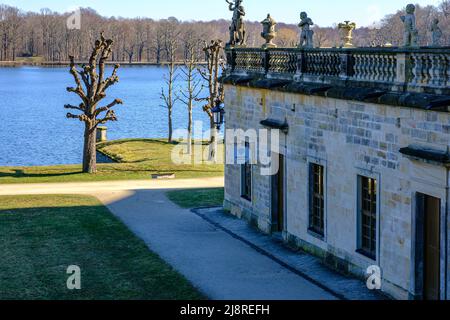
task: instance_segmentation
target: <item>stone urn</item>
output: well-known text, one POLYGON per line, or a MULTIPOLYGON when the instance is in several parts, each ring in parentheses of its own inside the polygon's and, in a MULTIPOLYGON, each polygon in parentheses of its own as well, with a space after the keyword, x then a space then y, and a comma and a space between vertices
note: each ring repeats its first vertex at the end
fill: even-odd
POLYGON ((260 23, 263 25, 263 31, 260 35, 265 39, 266 43, 262 46, 263 49, 272 48, 276 48, 277 46, 273 43, 273 39, 275 38, 277 34, 275 28, 277 24, 277 22, 268 14, 267 18, 260 23))
POLYGON ((345 21, 345 23, 340 23, 338 26, 341 36, 341 47, 348 48, 349 48, 353 47, 352 40, 353 39, 352 34, 353 30, 356 28, 356 24, 349 21, 345 21))

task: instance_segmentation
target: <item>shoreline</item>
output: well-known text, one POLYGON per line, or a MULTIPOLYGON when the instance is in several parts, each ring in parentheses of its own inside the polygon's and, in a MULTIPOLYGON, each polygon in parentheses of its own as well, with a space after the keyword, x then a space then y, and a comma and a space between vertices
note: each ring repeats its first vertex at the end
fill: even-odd
MULTIPOLYGON (((42 62, 19 61, 0 61, 0 68, 5 67, 19 67, 26 66, 47 67, 67 67, 70 65, 70 61, 42 62)), ((114 66, 115 64, 119 64, 122 66, 166 66, 170 63, 166 62, 157 63, 155 62, 124 62, 110 61, 105 63, 108 66, 114 66)), ((175 62, 175 65, 180 66, 184 64, 184 62, 175 62)), ((88 64, 88 62, 80 61, 75 64, 88 64)), ((197 64, 201 65, 207 64, 204 62, 197 64)))

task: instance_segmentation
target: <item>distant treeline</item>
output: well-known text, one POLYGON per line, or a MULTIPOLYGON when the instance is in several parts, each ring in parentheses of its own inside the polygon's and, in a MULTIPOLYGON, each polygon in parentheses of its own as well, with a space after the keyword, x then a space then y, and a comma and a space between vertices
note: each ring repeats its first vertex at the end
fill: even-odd
MULTIPOLYGON (((157 21, 146 18, 125 19, 121 18, 106 18, 91 9, 81 9, 81 30, 68 30, 66 22, 70 14, 60 14, 44 8, 39 13, 23 11, 17 8, 0 4, 0 61, 14 61, 19 57, 42 57, 47 62, 67 61, 70 54, 78 60, 86 60, 94 40, 98 38, 100 32, 104 31, 106 36, 114 39, 115 43, 112 55, 114 61, 162 63, 167 60, 169 53, 173 48, 173 41, 176 41, 176 59, 182 61, 193 42, 198 48, 198 55, 202 55, 203 40, 222 39, 225 43, 229 36, 228 26, 230 22, 226 20, 219 20, 207 22, 182 22, 173 17, 157 21)), ((403 26, 400 17, 404 11, 388 15, 372 28, 358 28, 354 34, 354 44, 358 46, 376 46, 388 43, 399 45, 402 41, 403 26)), ((429 26, 433 17, 439 17, 446 44, 450 44, 450 0, 446 0, 439 6, 417 7, 417 22, 420 33, 420 43, 426 46, 430 41, 429 26)), ((280 23, 277 27, 278 35, 275 41, 280 47, 292 47, 298 43, 298 26, 280 23)), ((337 46, 339 42, 339 34, 336 27, 321 28, 315 25, 315 45, 325 47, 337 46)), ((261 46, 264 40, 260 37, 261 25, 257 22, 246 22, 249 47, 261 46)), ((224 15, 231 14, 224 8, 224 15)), ((348 19, 352 19, 350 13, 348 19)))

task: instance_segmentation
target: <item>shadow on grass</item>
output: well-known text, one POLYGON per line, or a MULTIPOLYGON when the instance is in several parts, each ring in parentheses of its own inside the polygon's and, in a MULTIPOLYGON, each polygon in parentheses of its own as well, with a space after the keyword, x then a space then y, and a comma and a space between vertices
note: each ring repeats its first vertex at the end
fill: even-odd
POLYGON ((203 169, 187 168, 182 168, 178 169, 174 168, 170 168, 166 170, 162 168, 158 168, 154 167, 155 168, 128 168, 124 169, 118 168, 109 168, 106 170, 99 171, 99 173, 111 173, 116 172, 114 173, 122 172, 126 173, 127 172, 134 173, 153 174, 179 173, 217 173, 217 177, 223 175, 223 173, 217 171, 216 169, 212 168, 209 170, 202 168, 203 169))
POLYGON ((153 161, 158 160, 157 158, 143 158, 143 159, 131 161, 123 162, 121 163, 130 164, 140 164, 153 161))
POLYGON ((97 146, 98 148, 102 148, 110 146, 119 146, 127 143, 134 142, 141 142, 150 144, 155 145, 153 144, 166 145, 170 144, 175 145, 179 144, 179 142, 175 141, 174 141, 170 143, 169 144, 167 140, 159 139, 152 139, 137 138, 133 139, 125 139, 115 140, 103 142, 98 143, 97 146))
POLYGON ((36 178, 57 177, 70 176, 82 174, 84 173, 81 171, 68 172, 60 173, 27 173, 23 170, 19 169, 13 169, 14 172, 10 172, 0 171, 0 178, 36 178))
MULTIPOLYGON (((110 146, 118 146, 131 142, 142 142, 148 144, 155 145, 153 144, 166 145, 174 145, 174 146, 182 144, 182 145, 186 145, 186 141, 182 140, 179 141, 175 140, 169 143, 166 139, 153 139, 137 138, 131 139, 125 139, 115 140, 103 142, 98 143, 97 146, 98 148, 102 148, 110 146)), ((202 146, 208 146, 210 145, 210 141, 206 140, 202 140, 201 143, 202 146)), ((197 141, 193 141, 193 145, 195 142, 197 141)))

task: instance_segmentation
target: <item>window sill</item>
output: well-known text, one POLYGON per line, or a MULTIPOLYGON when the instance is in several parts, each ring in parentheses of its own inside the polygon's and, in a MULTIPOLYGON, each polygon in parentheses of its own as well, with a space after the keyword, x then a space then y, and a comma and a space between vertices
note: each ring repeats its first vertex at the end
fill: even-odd
POLYGON ((377 261, 377 258, 371 254, 361 249, 357 249, 359 250, 356 250, 356 254, 357 253, 363 256, 364 257, 369 259, 375 262, 377 261))
POLYGON ((312 229, 308 229, 307 233, 313 237, 325 242, 325 236, 322 234, 317 232, 312 229))
POLYGON ((252 203, 252 201, 249 197, 245 196, 241 196, 241 200, 242 199, 248 202, 252 203))

